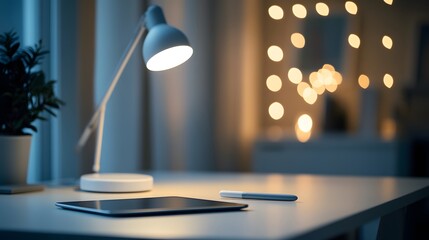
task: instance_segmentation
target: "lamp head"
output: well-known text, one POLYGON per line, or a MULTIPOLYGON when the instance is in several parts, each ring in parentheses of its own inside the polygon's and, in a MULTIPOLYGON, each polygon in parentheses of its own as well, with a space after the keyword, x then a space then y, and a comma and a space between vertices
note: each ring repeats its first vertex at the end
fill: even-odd
POLYGON ((187 61, 193 55, 193 49, 190 47, 189 42, 185 35, 179 30, 167 24, 162 10, 159 6, 153 5, 148 8, 145 14, 144 24, 148 31, 148 32, 143 44, 143 58, 148 69, 152 71, 161 71, 173 68, 187 61))

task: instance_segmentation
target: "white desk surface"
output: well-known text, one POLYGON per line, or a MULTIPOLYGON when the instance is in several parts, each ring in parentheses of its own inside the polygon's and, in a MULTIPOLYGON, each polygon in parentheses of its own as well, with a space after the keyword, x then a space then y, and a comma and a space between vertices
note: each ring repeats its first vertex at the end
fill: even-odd
POLYGON ((12 195, 0 195, 0 240, 7 236, 19 237, 20 233, 25 238, 32 236, 55 239, 71 239, 88 237, 110 239, 172 238, 179 239, 320 239, 333 236, 353 229, 369 221, 406 206, 429 195, 429 178, 354 177, 299 175, 212 173, 154 173, 155 185, 153 191, 130 194, 106 194, 82 192, 70 187, 48 188, 41 192, 12 195), (114 218, 60 209, 53 205, 58 201, 133 198, 173 195, 243 203, 250 204, 246 211, 241 211, 164 216, 146 217, 114 218), (260 192, 272 192, 296 194, 300 198, 295 202, 271 201, 220 198, 219 193, 221 189, 260 192))

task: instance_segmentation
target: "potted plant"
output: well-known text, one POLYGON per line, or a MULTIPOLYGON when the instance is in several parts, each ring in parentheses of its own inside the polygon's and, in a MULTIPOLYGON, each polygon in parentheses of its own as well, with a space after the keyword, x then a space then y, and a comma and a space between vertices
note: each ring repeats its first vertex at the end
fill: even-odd
POLYGON ((0 185, 9 185, 26 184, 27 178, 27 171, 31 142, 31 132, 37 132, 37 129, 33 122, 38 119, 46 120, 45 112, 51 115, 55 116, 54 109, 58 109, 63 102, 55 96, 53 88, 55 81, 45 81, 45 77, 44 73, 39 66, 44 55, 48 53, 42 49, 41 41, 33 47, 29 47, 21 48, 16 33, 11 31, 0 35, 0 185))

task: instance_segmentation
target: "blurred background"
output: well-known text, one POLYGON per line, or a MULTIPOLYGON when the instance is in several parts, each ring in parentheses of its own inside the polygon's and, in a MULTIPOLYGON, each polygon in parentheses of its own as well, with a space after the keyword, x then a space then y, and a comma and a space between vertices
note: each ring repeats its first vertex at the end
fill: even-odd
MULTIPOLYGON (((135 52, 107 106, 101 160, 101 172, 128 172, 162 170, 185 171, 215 171, 324 174, 370 176, 429 176, 429 2, 425 0, 355 0, 351 1, 327 0, 234 0, 178 0, 172 1, 116 0, 0 0, 0 32, 17 31, 24 46, 34 45, 40 38, 49 52, 42 67, 49 78, 57 81, 56 92, 66 104, 58 113, 58 117, 38 124, 40 130, 33 138, 29 175, 29 182, 75 180, 82 174, 91 172, 94 153, 94 136, 80 153, 75 150, 77 141, 111 82, 116 65, 132 36, 139 19, 150 4, 158 4, 163 8, 168 22, 184 31, 194 49, 194 54, 190 60, 177 68, 163 72, 148 72, 143 63, 140 50, 135 52)), ((409 222, 421 233, 427 233, 429 204, 422 202, 411 208, 409 222)))
POLYGON ((184 31, 194 49, 194 56, 182 66, 165 72, 148 72, 144 66, 140 50, 134 54, 107 107, 102 156, 102 172, 132 172, 146 170, 263 172, 406 176, 429 176, 429 4, 426 0, 326 1, 301 0, 281 1, 238 0, 234 1, 182 0, 173 1, 101 0, 0 0, 0 32, 16 30, 25 46, 32 45, 41 39, 50 54, 45 58, 43 67, 51 78, 57 80, 57 93, 66 103, 59 113, 59 117, 40 124, 41 129, 33 143, 29 177, 31 181, 74 178, 91 171, 94 148, 94 138, 81 153, 75 151, 77 141, 112 79, 115 67, 132 36, 138 20, 149 4, 158 4, 163 8, 168 22, 184 31))

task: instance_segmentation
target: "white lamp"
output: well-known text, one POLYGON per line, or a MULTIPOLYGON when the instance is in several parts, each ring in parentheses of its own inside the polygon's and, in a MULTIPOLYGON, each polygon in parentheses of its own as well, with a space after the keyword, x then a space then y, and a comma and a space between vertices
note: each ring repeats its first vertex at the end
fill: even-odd
POLYGON ((80 186, 81 190, 98 192, 138 192, 151 190, 153 186, 153 180, 152 176, 141 174, 113 173, 99 173, 105 111, 107 103, 122 73, 138 43, 146 31, 147 33, 143 46, 143 55, 144 61, 148 69, 152 71, 163 71, 177 66, 185 62, 192 56, 193 50, 190 46, 186 36, 179 30, 167 24, 161 8, 155 5, 151 5, 140 19, 134 37, 129 44, 120 61, 113 79, 97 110, 92 117, 79 140, 77 148, 80 149, 84 146, 92 132, 98 127, 96 142, 95 158, 93 168, 94 173, 81 176, 80 181, 80 186))

